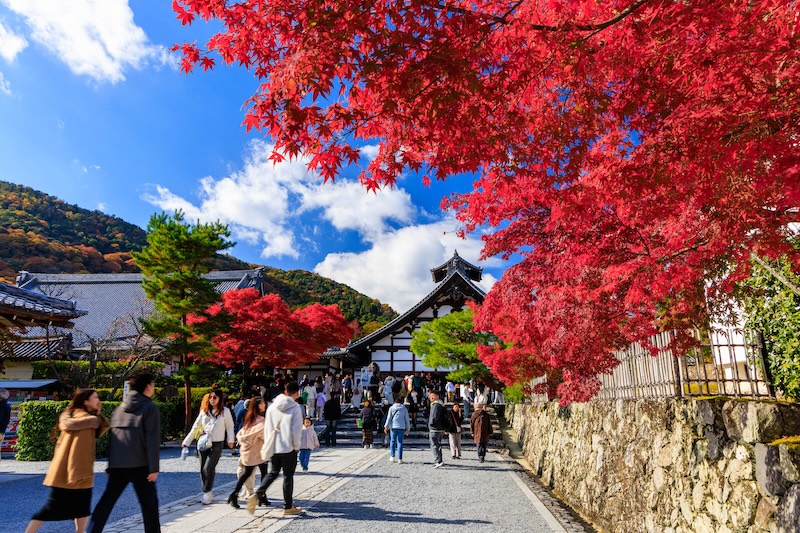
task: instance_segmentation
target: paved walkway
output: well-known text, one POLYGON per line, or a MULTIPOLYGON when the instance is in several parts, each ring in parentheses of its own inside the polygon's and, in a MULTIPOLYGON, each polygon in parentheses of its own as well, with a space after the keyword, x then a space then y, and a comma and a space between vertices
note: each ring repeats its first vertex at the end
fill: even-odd
MULTIPOLYGON (((224 502, 233 487, 232 483, 216 486, 214 504, 206 506, 199 504, 197 496, 167 503, 162 492, 161 522, 163 533, 222 533, 255 531, 272 532, 284 529, 285 533, 335 531, 385 530, 390 527, 392 532, 417 531, 426 524, 435 524, 438 529, 447 531, 466 526, 471 533, 495 531, 512 532, 567 532, 575 529, 566 529, 520 478, 518 465, 501 454, 489 453, 485 463, 479 463, 470 451, 460 460, 451 460, 445 447, 445 466, 434 470, 429 450, 413 449, 406 451, 404 465, 389 463, 386 449, 366 450, 348 447, 323 449, 312 454, 310 472, 295 475, 295 504, 307 511, 302 515, 285 519, 282 514, 281 477, 270 488, 268 495, 275 507, 268 509, 260 506, 253 517, 243 508, 237 511, 224 502)), ((104 531, 115 533, 142 531, 140 518, 132 517, 108 525, 104 531)))

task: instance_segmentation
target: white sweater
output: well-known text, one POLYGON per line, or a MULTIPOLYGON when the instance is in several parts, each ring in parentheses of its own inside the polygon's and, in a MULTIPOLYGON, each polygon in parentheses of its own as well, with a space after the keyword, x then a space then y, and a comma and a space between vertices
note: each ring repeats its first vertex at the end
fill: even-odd
POLYGON ((189 433, 183 441, 183 445, 188 447, 199 433, 199 429, 211 434, 211 441, 216 442, 225 441, 227 435, 227 442, 232 444, 234 441, 234 422, 230 410, 226 407, 220 417, 215 417, 202 411, 200 413, 196 419, 189 433))

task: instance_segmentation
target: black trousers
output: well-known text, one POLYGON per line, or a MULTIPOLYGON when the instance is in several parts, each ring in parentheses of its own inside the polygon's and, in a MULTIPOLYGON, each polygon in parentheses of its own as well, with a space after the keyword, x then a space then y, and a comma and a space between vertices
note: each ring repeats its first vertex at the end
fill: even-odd
POLYGON ((86 529, 87 533, 99 533, 103 531, 113 507, 128 484, 132 483, 138 500, 141 506, 144 529, 145 533, 160 533, 160 527, 156 484, 147 480, 149 473, 147 467, 138 467, 134 468, 117 468, 108 470, 109 475, 107 485, 104 492, 94 510, 86 529))
POLYGON ((259 468, 261 477, 259 479, 263 482, 266 477, 267 473, 267 463, 263 463, 256 466, 243 466, 243 471, 241 476, 237 479, 237 483, 235 489, 231 494, 238 495, 247 480, 256 468, 257 467, 259 468))
POLYGON ((221 457, 224 441, 212 442, 212 447, 206 450, 200 452, 200 469, 203 493, 212 491, 215 477, 215 469, 221 457))
POLYGON ((327 425, 326 438, 325 442, 326 446, 336 446, 337 442, 337 420, 327 420, 327 425))
POLYGON ((283 487, 283 492, 285 509, 289 509, 293 507, 293 478, 297 464, 298 451, 293 451, 286 453, 274 454, 271 460, 271 469, 266 478, 262 479, 260 486, 257 488, 256 493, 260 495, 265 496, 267 489, 277 478, 282 469, 284 474, 283 487))

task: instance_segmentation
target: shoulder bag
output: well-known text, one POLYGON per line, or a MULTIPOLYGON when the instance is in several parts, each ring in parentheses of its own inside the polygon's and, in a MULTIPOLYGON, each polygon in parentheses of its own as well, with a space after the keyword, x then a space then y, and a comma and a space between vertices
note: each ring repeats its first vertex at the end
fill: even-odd
POLYGON ((262 460, 266 462, 270 460, 275 453, 276 442, 279 432, 280 422, 282 421, 283 415, 281 415, 273 430, 266 437, 262 446, 260 453, 262 460))

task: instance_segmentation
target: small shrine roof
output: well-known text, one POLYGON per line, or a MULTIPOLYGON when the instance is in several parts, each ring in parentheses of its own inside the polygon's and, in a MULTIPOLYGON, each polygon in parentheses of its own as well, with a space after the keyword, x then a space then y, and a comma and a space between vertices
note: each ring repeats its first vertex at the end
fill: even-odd
POLYGON ((438 283, 444 280, 451 272, 456 270, 461 271, 465 278, 477 282, 481 281, 482 275, 482 268, 474 265, 461 258, 456 249, 452 258, 436 268, 431 269, 432 277, 434 282, 438 283))

